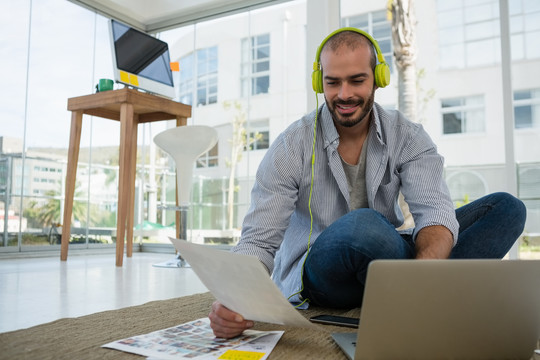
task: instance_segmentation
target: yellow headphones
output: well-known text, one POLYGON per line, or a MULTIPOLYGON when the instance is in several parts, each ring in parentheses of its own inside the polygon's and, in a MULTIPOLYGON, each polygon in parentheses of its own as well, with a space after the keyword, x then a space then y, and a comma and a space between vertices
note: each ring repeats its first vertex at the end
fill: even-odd
POLYGON ((312 83, 313 90, 317 93, 323 93, 322 71, 320 61, 320 54, 325 43, 333 36, 341 32, 350 31, 358 33, 366 37, 374 46, 379 64, 376 65, 374 73, 376 87, 385 88, 390 82, 390 70, 388 65, 385 61, 384 57, 376 40, 373 39, 371 35, 359 29, 351 27, 346 27, 337 30, 328 35, 323 41, 318 48, 313 66, 312 83))

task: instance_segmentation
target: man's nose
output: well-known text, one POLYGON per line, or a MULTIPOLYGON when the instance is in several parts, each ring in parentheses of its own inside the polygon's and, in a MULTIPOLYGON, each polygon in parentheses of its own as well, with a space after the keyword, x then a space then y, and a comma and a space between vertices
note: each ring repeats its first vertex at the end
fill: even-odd
POLYGON ((352 87, 347 83, 349 82, 342 82, 342 83, 339 90, 339 95, 338 93, 339 98, 345 100, 350 98, 353 96, 352 87))

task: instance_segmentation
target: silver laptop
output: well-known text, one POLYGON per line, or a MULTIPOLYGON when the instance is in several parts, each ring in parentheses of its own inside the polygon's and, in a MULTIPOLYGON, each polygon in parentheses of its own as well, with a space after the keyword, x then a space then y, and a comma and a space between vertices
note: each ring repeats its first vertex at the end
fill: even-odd
POLYGON ((372 262, 369 267, 358 333, 337 333, 331 335, 350 359, 508 359, 531 359, 540 337, 540 260, 382 260, 372 262))

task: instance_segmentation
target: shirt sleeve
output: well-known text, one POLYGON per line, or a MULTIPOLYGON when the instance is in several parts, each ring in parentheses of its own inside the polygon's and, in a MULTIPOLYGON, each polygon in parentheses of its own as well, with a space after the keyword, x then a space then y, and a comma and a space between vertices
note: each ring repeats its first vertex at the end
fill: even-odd
POLYGON ((256 256, 266 267, 271 274, 273 270, 275 253, 280 246, 295 208, 298 196, 299 176, 303 167, 303 161, 297 147, 290 146, 288 134, 281 134, 274 142, 264 157, 258 169, 251 197, 251 205, 244 219, 241 238, 238 244, 232 250, 236 252, 256 256))
POLYGON ((435 145, 422 126, 418 126, 415 131, 411 133, 409 138, 401 153, 399 172, 401 181, 401 189, 415 222, 415 228, 413 234, 414 239, 422 228, 434 225, 442 225, 449 229, 453 235, 454 245, 457 241, 459 226, 455 215, 455 211, 448 188, 444 179, 444 158, 438 153, 435 145))

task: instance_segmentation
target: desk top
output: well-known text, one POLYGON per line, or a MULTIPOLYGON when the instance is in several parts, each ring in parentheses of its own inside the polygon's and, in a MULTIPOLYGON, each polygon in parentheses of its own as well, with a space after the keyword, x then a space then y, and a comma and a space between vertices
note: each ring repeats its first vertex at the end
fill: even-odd
POLYGON ((171 100, 155 95, 128 88, 124 88, 119 90, 106 91, 94 94, 70 98, 67 107, 68 111, 81 111, 85 114, 116 120, 120 120, 120 112, 122 104, 132 104, 134 114, 138 114, 138 123, 175 119, 179 117, 191 117, 191 106, 171 100))

